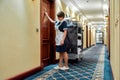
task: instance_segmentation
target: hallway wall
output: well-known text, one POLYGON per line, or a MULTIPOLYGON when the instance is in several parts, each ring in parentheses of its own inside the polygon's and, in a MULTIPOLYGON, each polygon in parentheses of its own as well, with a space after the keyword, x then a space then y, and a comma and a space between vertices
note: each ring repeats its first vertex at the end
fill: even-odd
POLYGON ((40 4, 40 0, 34 0, 36 1, 28 0, 0 0, 0 80, 4 80, 7 78, 9 78, 17 75, 18 74, 22 73, 37 67, 40 66, 40 45, 39 47, 40 41, 40 32, 36 32, 36 28, 40 29, 39 28, 40 22, 39 20, 40 16, 39 17, 40 11, 39 13, 40 9, 39 4, 40 4))
MULTIPOLYGON (((88 38, 86 39, 88 43, 88 47, 90 47, 90 37, 91 33, 90 35, 91 31, 91 26, 88 25, 88 31, 87 29, 88 33, 88 38)), ((87 34, 87 33, 86 32, 86 34, 87 34)))
POLYGON ((83 49, 87 48, 86 47, 86 43, 87 45, 86 40, 87 42, 86 37, 86 25, 88 24, 84 23, 82 24, 83 26, 83 31, 84 29, 83 34, 83 49))
POLYGON ((86 47, 87 43, 89 48, 90 46, 91 48, 91 46, 96 44, 96 40, 94 39, 96 39, 95 34, 96 30, 95 26, 92 25, 88 25, 88 24, 87 22, 84 22, 83 27, 84 32, 83 33, 83 41, 84 39, 83 43, 83 47, 84 49, 88 47, 87 46, 86 47), (88 26, 88 30, 87 30, 86 31, 86 26, 87 24, 88 26), (89 36, 86 36, 87 32, 88 31, 88 35, 89 36), (86 37, 87 37, 89 38, 87 39, 86 37), (87 42, 88 40, 88 43, 87 42))
POLYGON ((108 38, 108 34, 106 33, 108 33, 107 26, 104 30, 104 44, 108 46, 107 43, 108 43, 108 39, 106 38, 108 38))
POLYGON ((91 45, 95 45, 96 43, 95 38, 96 40, 95 36, 95 33, 96 31, 94 26, 92 26, 91 29, 91 45))
POLYGON ((87 42, 86 37, 86 26, 88 25, 87 21, 82 14, 80 17, 80 23, 82 24, 83 34, 83 49, 87 48, 86 47, 86 43, 87 45, 86 40, 87 42))
POLYGON ((110 0, 110 53, 111 51, 110 56, 110 60, 112 68, 113 74, 115 80, 120 80, 120 1, 118 0, 110 0))

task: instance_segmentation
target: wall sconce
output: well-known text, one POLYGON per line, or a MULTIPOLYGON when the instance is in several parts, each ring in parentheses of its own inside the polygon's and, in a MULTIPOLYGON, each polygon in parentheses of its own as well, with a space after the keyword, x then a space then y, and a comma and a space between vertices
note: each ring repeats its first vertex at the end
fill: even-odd
POLYGON ((107 21, 108 21, 109 17, 110 16, 105 16, 104 20, 107 21))

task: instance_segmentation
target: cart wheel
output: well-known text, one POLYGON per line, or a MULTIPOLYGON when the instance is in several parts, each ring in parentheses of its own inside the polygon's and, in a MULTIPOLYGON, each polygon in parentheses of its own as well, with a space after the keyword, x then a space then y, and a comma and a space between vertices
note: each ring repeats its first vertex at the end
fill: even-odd
POLYGON ((78 62, 80 60, 77 58, 76 57, 75 62, 78 62))
POLYGON ((83 59, 81 56, 80 60, 82 61, 83 59))

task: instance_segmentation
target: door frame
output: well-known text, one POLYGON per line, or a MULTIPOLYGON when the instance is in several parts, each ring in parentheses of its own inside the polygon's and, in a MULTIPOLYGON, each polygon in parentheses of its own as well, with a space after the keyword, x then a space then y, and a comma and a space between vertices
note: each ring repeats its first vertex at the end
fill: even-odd
POLYGON ((91 47, 91 27, 89 30, 89 47, 91 47))
POLYGON ((86 25, 86 48, 88 48, 88 25, 86 25))
MULTIPOLYGON (((55 33, 54 24, 52 23, 50 23, 50 27, 54 27, 52 28, 50 28, 50 35, 52 34, 52 36, 50 36, 50 55, 50 59, 51 63, 54 63, 56 59, 55 46, 55 39, 54 41, 55 37, 55 33), (51 31, 52 30, 54 31, 51 31)), ((42 7, 43 9, 42 4, 42 0, 40 0, 40 66, 43 67, 44 67, 44 65, 42 59, 42 55, 43 57, 42 52, 42 48, 41 50, 42 44, 42 30, 41 28, 42 24, 42 19, 43 21, 42 17, 43 19, 42 14, 42 7)), ((55 0, 45 0, 50 2, 50 15, 49 16, 53 19, 55 19, 55 0)))

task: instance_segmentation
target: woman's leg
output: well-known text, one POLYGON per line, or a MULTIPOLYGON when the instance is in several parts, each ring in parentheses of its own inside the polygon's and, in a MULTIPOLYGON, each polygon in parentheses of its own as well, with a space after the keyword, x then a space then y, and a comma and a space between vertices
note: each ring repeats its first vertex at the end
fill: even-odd
POLYGON ((68 68, 68 56, 67 52, 63 52, 65 53, 63 54, 65 63, 64 66, 68 68))
POLYGON ((63 56, 64 53, 60 52, 59 57, 59 67, 63 67, 63 58, 64 54, 63 56))

